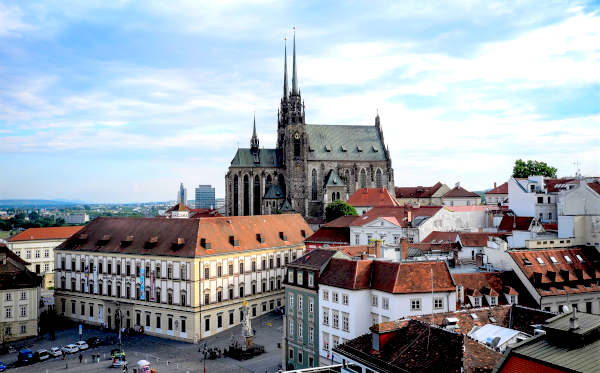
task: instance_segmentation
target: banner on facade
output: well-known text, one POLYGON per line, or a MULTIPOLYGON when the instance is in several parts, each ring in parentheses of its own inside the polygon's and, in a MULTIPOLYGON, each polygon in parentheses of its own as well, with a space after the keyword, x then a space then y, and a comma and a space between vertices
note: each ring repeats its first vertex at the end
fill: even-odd
POLYGON ((85 293, 89 293, 89 283, 88 281, 89 269, 88 265, 85 265, 84 270, 84 283, 85 293))
POLYGON ((140 270, 140 298, 141 300, 145 300, 145 271, 144 267, 141 267, 140 270))
POLYGON ((150 285, 151 285, 150 298, 151 301, 155 301, 155 270, 152 270, 151 272, 150 285))
POLYGON ((97 265, 94 265, 93 276, 93 282, 94 290, 93 288, 94 294, 98 294, 98 278, 97 265))

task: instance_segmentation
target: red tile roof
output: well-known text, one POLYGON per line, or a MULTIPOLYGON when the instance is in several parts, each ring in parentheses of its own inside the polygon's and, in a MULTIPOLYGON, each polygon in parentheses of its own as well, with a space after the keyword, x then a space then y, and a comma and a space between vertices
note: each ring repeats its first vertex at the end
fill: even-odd
MULTIPOLYGON (((507 293, 511 288, 507 285, 503 279, 503 272, 478 272, 476 273, 456 273, 452 276, 457 286, 462 284, 466 295, 480 296, 484 295, 497 296, 500 303, 506 303, 505 297, 500 295, 507 293)), ((465 298, 465 304, 467 301, 466 296, 465 298)))
POLYGON ((339 228, 346 227, 350 227, 354 221, 354 220, 358 218, 358 216, 343 216, 334 220, 323 225, 322 227, 339 228))
POLYGON ((79 231, 84 227, 82 226, 65 226, 63 227, 56 227, 34 228, 30 228, 8 239, 9 242, 40 240, 62 239, 66 239, 70 237, 79 231))
POLYGON ((361 254, 370 252, 369 251, 369 246, 367 245, 351 245, 347 246, 343 246, 335 247, 335 250, 337 250, 342 252, 351 257, 358 258, 360 258, 361 254))
POLYGON ((452 243, 458 241, 458 232, 449 232, 433 231, 420 242, 423 243, 452 243))
POLYGON ((485 194, 508 194, 508 182, 504 182, 504 183, 486 192, 485 194))
POLYGON ((596 182, 588 183, 587 185, 598 194, 600 194, 600 181, 594 181, 596 182))
POLYGON ((596 292, 600 291, 598 283, 600 279, 600 272, 588 258, 581 248, 569 248, 567 249, 537 249, 508 251, 511 257, 532 285, 541 296, 562 295, 566 294, 596 292))
POLYGON ((498 231, 502 231, 511 232, 514 230, 519 230, 524 231, 528 231, 534 218, 532 217, 514 216, 508 215, 504 215, 498 227, 498 231))
POLYGON ((185 205, 185 204, 181 202, 169 208, 166 212, 179 211, 190 211, 190 208, 185 205))
POLYGON ((544 183, 546 187, 547 192, 551 193, 555 193, 561 191, 559 190, 564 189, 564 184, 579 184, 580 180, 576 178, 545 178, 544 183))
POLYGON ((11 289, 18 289, 35 287, 39 286, 41 282, 41 278, 26 268, 27 262, 22 259, 9 249, 4 244, 0 244, 0 255, 4 258, 2 262, 0 262, 0 290, 11 289))
POLYGON ((392 195, 388 191, 386 188, 360 188, 353 194, 350 197, 346 202, 355 207, 384 207, 401 206, 392 195))
POLYGON ((489 237, 502 237, 507 235, 503 233, 489 232, 460 232, 458 233, 460 240, 463 247, 486 247, 489 237))
POLYGON ((217 209, 212 209, 204 208, 202 209, 190 209, 191 214, 190 218, 215 217, 220 217, 222 216, 218 211, 217 209))
POLYGON ((450 292, 456 289, 445 262, 421 262, 403 263, 378 260, 354 260, 332 259, 329 267, 320 277, 320 284, 355 290, 370 288, 390 293, 425 293, 432 292, 431 277, 433 273, 433 292, 450 292))
POLYGON ((376 207, 371 209, 361 216, 357 217, 351 222, 351 226, 362 226, 371 222, 381 217, 395 218, 395 221, 402 227, 407 227, 407 213, 408 209, 404 207, 397 207, 376 207))
POLYGON ((312 235, 305 239, 305 242, 316 243, 344 244, 346 245, 350 244, 350 233, 349 228, 342 227, 342 228, 335 227, 331 227, 323 226, 312 235))
POLYGON ((418 187, 395 187, 395 192, 396 198, 430 198, 435 192, 441 188, 442 184, 441 182, 437 182, 436 184, 430 187, 416 186, 418 187))
POLYGON ((97 218, 76 234, 59 246, 56 250, 69 250, 99 252, 116 252, 125 254, 148 255, 160 255, 184 257, 197 257, 205 255, 244 251, 262 248, 303 245, 304 239, 313 232, 299 214, 282 214, 280 215, 268 215, 202 218, 198 219, 129 218, 97 218), (126 241, 125 237, 133 237, 133 241, 126 241))
POLYGON ((461 185, 458 185, 453 188, 443 195, 443 198, 451 198, 470 197, 480 197, 478 194, 468 191, 460 186, 461 185))

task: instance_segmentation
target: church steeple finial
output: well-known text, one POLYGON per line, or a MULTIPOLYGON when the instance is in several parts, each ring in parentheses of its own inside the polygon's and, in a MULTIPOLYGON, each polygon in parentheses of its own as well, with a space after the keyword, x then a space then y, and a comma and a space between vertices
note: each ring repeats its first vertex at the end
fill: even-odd
POLYGON ((284 79, 283 92, 283 96, 284 100, 286 100, 288 96, 288 86, 287 65, 287 37, 285 37, 284 40, 285 41, 284 48, 284 79))
POLYGON ((298 94, 297 79, 296 57, 295 33, 296 29, 294 25, 293 30, 293 66, 292 87, 292 92, 293 96, 298 94))
POLYGON ((250 144, 251 145, 251 149, 253 152, 259 149, 259 140, 256 133, 256 126, 255 115, 254 113, 253 126, 253 133, 250 144))

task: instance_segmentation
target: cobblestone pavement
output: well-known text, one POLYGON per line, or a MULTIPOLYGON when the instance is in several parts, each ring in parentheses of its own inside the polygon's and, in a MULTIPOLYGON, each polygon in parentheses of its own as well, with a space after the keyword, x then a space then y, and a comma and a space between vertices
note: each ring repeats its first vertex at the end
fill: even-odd
MULTIPOLYGON (((275 372, 280 368, 281 360, 281 350, 277 344, 281 342, 282 330, 282 319, 280 315, 268 314, 252 320, 253 329, 256 329, 255 343, 265 346, 265 353, 254 358, 244 361, 239 361, 229 358, 221 358, 203 361, 202 354, 198 351, 206 341, 209 348, 224 348, 229 344, 232 335, 239 337, 241 329, 239 325, 229 330, 206 339, 197 345, 148 336, 131 336, 123 338, 123 343, 129 365, 129 372, 133 372, 136 361, 143 359, 148 360, 159 373, 189 373, 203 372, 206 363, 206 372, 251 373, 275 372)), ((83 361, 79 364, 78 353, 70 355, 66 361, 59 358, 53 358, 27 366, 11 368, 7 371, 16 373, 35 372, 47 373, 56 372, 120 372, 118 368, 111 368, 110 350, 117 347, 112 345, 99 347, 83 351, 83 361), (101 354, 100 362, 92 362, 91 354, 101 354)), ((79 340, 78 331, 74 328, 57 332, 55 341, 44 339, 31 342, 29 348, 34 351, 41 349, 49 349, 53 346, 62 346, 79 340)), ((95 336, 102 338, 116 335, 113 333, 103 333, 98 330, 88 330, 84 328, 83 339, 95 336)), ((14 363, 17 357, 16 353, 8 355, 0 355, 0 361, 7 363, 14 363)))

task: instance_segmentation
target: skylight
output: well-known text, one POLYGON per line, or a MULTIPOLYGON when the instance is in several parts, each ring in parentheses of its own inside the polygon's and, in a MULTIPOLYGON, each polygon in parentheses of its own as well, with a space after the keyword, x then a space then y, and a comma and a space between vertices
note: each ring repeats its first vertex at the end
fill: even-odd
POLYGON ((544 265, 545 264, 541 257, 537 257, 536 259, 537 261, 540 265, 544 265))
POLYGON ((470 315, 473 320, 477 320, 478 318, 478 317, 475 313, 471 313, 470 315))
POLYGON ((550 258, 553 264, 558 264, 558 260, 553 256, 550 256, 550 258))
POLYGON ((585 260, 578 254, 575 255, 576 257, 579 261, 579 262, 583 263, 585 260))
POLYGON ((523 257, 523 261, 525 265, 530 266, 532 265, 530 261, 528 260, 530 259, 524 258, 523 257))
POLYGON ((567 263, 570 264, 572 263, 572 259, 567 255, 565 255, 564 258, 567 263))

